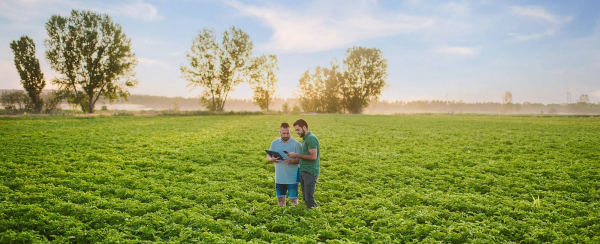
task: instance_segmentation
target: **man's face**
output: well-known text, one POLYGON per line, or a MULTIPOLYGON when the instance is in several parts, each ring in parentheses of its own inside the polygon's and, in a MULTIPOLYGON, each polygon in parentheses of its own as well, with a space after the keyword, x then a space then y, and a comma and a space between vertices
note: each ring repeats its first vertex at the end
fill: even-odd
POLYGON ((296 125, 295 127, 294 125, 295 130, 298 135, 299 136, 303 139, 306 134, 306 127, 301 127, 296 125))
POLYGON ((286 141, 289 140, 290 136, 290 129, 288 128, 280 128, 280 132, 279 130, 281 137, 282 141, 286 141))

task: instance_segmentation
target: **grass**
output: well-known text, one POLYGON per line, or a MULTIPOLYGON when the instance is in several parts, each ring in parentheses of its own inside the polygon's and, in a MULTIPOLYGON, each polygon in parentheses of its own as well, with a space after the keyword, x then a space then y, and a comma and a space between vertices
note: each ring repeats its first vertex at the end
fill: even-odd
POLYGON ((411 115, 395 116, 304 115, 311 130, 320 139, 322 152, 321 172, 315 196, 321 208, 309 210, 303 206, 279 208, 275 197, 273 164, 266 162, 264 151, 278 135, 278 127, 281 122, 293 122, 298 116, 242 115, 236 116, 156 116, 36 117, 0 118, 0 239, 0 243, 29 242, 200 242, 205 243, 282 242, 289 243, 344 242, 481 242, 485 243, 506 242, 600 242, 600 118, 411 115))

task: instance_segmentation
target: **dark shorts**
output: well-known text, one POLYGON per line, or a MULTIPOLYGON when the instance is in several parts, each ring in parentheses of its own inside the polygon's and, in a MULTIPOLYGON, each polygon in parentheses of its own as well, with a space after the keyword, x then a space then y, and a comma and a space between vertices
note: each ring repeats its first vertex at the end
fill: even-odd
POLYGON ((298 197, 298 183, 294 184, 276 184, 276 197, 278 198, 282 197, 286 197, 287 193, 289 193, 289 196, 287 196, 291 199, 297 199, 298 197))

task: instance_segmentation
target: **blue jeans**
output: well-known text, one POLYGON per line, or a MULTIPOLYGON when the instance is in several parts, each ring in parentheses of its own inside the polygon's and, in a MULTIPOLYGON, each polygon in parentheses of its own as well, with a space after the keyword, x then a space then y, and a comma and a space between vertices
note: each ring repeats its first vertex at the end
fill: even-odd
POLYGON ((317 207, 318 207, 318 205, 314 197, 314 194, 318 177, 311 174, 307 172, 303 171, 304 172, 300 172, 300 183, 302 187, 302 195, 305 203, 308 208, 317 207))
POLYGON ((276 184, 276 196, 277 198, 286 197, 287 193, 289 193, 289 198, 292 199, 297 199, 298 197, 298 183, 294 184, 276 184))

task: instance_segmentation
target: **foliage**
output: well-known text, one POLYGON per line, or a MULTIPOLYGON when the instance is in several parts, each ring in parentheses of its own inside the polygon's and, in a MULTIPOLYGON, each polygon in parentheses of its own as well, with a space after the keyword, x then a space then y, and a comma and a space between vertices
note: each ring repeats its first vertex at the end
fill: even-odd
POLYGON ((376 101, 383 90, 387 88, 387 61, 382 55, 381 50, 374 48, 355 47, 347 49, 345 59, 343 62, 343 69, 339 67, 336 61, 332 59, 331 68, 324 68, 317 66, 314 74, 310 75, 310 69, 303 73, 300 79, 296 93, 303 111, 307 112, 330 113, 336 113, 346 111, 351 113, 360 114, 372 101, 376 101))
POLYGON ((22 91, 4 91, 0 96, 0 102, 4 109, 4 113, 13 115, 20 114, 24 112, 28 111, 28 109, 32 108, 32 104, 30 98, 22 91))
POLYGON ((249 69, 250 75, 250 85, 254 92, 253 98, 254 104, 258 106, 263 110, 269 111, 269 106, 272 105, 275 95, 275 91, 277 87, 276 83, 277 81, 276 73, 278 70, 277 57, 274 55, 262 55, 262 56, 254 58, 249 69))
POLYGON ((286 101, 285 101, 282 106, 282 111, 285 115, 286 114, 290 113, 290 106, 288 102, 286 101))
POLYGON ((343 62, 344 68, 344 74, 341 85, 342 100, 341 102, 345 109, 352 113, 358 114, 362 113, 363 109, 368 106, 371 101, 375 100, 380 96, 382 91, 388 86, 386 82, 387 76, 387 60, 383 57, 382 52, 376 48, 352 47, 346 51, 346 56, 343 62))
POLYGON ((217 44, 214 29, 202 29, 194 39, 190 50, 186 55, 188 61, 188 65, 182 64, 180 68, 183 78, 189 82, 189 86, 205 88, 200 96, 201 101, 206 107, 212 111, 223 111, 227 97, 232 88, 241 83, 247 80, 248 67, 250 64, 253 45, 249 35, 240 29, 232 27, 223 33, 223 37, 221 45, 217 44))
POLYGON ((294 115, 299 115, 301 111, 300 107, 298 105, 294 105, 294 108, 293 106, 291 114, 294 115))
POLYGON ((20 81, 26 91, 32 104, 32 111, 38 113, 42 112, 43 104, 43 100, 41 96, 42 91, 45 86, 45 80, 41 71, 39 61, 35 55, 35 44, 32 39, 27 36, 22 36, 19 40, 11 42, 10 47, 14 54, 14 62, 20 77, 20 81))
POLYGON ((317 185, 316 198, 321 208, 309 210, 303 206, 279 208, 275 197, 273 164, 266 162, 263 151, 278 134, 277 130, 282 121, 293 122, 298 116, 172 116, 0 118, 0 144, 4 146, 0 156, 0 243, 28 242, 83 243, 111 242, 236 243, 314 243, 318 242, 403 243, 413 242, 448 243, 542 243, 551 242, 600 243, 600 142, 599 118, 452 116, 423 115, 417 116, 383 116, 303 115, 321 141, 321 174, 317 185))
POLYGON ((585 104, 589 103, 589 98, 587 94, 582 94, 578 99, 577 103, 585 104))
POLYGON ((89 11, 79 11, 73 10, 70 17, 65 17, 53 15, 45 26, 49 37, 45 40, 46 48, 46 57, 52 68, 63 76, 52 81, 60 89, 60 95, 67 99, 69 103, 78 105, 83 112, 93 113, 95 104, 101 96, 112 102, 120 97, 127 98, 130 94, 128 89, 133 87, 138 83, 134 78, 134 69, 137 64, 137 59, 131 49, 131 42, 122 31, 122 27, 118 24, 113 23, 110 17, 106 14, 102 15, 89 11))
POLYGON ((512 104, 513 102, 513 97, 511 92, 510 91, 506 91, 502 99, 504 105, 505 104, 512 104))

